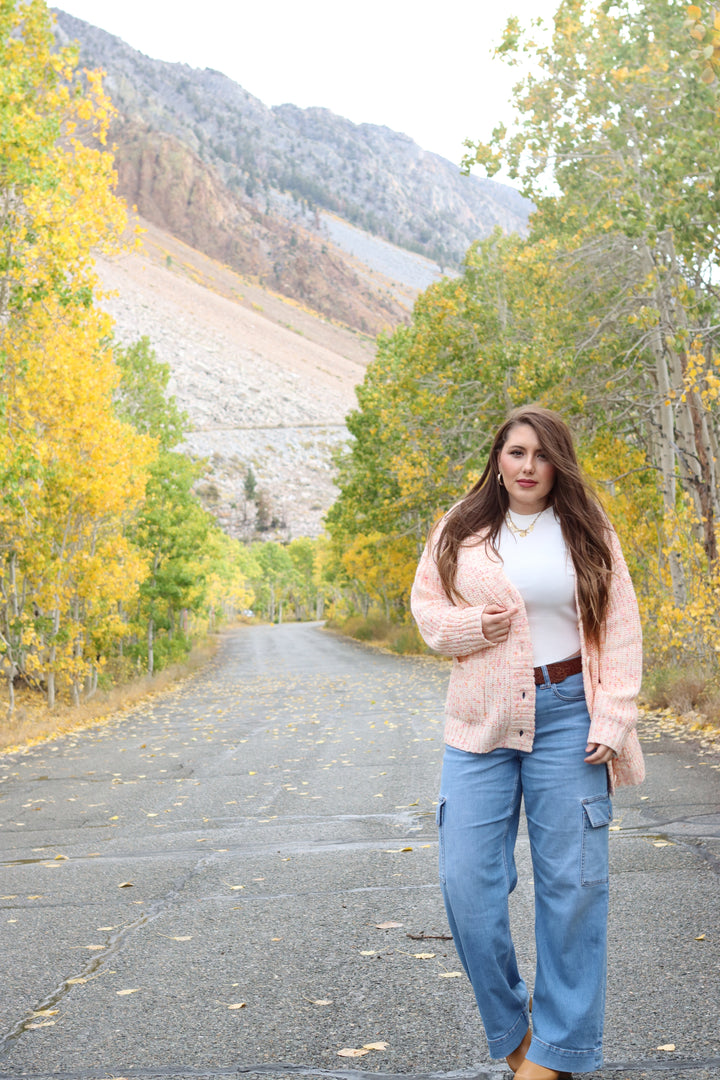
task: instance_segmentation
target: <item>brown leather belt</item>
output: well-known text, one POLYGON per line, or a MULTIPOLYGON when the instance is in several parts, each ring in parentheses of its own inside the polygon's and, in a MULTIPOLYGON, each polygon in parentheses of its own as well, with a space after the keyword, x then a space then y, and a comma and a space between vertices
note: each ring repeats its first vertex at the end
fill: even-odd
MULTIPOLYGON (((549 681, 552 683, 559 683, 563 681, 571 675, 582 672, 582 661, 580 655, 569 659, 545 665, 547 670, 549 681)), ((534 677, 535 685, 543 685, 545 681, 544 675, 542 667, 534 667, 534 677)))

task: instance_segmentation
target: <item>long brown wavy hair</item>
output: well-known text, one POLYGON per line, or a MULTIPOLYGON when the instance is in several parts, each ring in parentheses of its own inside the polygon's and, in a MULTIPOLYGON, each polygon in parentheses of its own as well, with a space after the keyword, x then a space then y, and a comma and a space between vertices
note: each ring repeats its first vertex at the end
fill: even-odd
POLYGON ((444 519, 438 537, 436 549, 437 565, 446 595, 453 602, 463 599, 456 586, 457 557, 460 545, 474 536, 477 543, 486 542, 498 557, 498 539, 509 504, 507 490, 499 483, 499 456, 513 426, 524 423, 532 427, 544 452, 556 471, 548 503, 554 507, 576 572, 580 615, 586 639, 598 643, 607 614, 609 582, 612 571, 612 556, 607 538, 608 522, 605 513, 579 467, 570 430, 558 414, 542 407, 529 405, 514 410, 500 428, 495 436, 484 472, 478 481, 444 519))

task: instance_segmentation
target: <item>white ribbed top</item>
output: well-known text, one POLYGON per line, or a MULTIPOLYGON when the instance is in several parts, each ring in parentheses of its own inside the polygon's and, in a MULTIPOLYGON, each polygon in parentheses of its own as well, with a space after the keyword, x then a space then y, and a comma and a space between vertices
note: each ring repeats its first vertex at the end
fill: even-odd
MULTIPOLYGON (((516 535, 504 523, 499 538, 499 548, 505 574, 521 594, 527 611, 534 656, 534 666, 555 662, 576 654, 581 649, 575 600, 575 571, 562 535, 560 524, 552 508, 548 507, 537 519, 532 531, 523 537, 516 535)), ((511 513, 511 519, 521 530, 530 525, 536 516, 511 513)))

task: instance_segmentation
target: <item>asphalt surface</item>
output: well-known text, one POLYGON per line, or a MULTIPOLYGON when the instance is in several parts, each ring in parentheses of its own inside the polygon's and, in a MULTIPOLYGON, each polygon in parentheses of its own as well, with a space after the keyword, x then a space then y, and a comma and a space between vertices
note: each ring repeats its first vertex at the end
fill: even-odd
MULTIPOLYGON (((434 813, 442 750, 442 709, 448 668, 438 660, 387 655, 307 625, 242 628, 227 635, 215 661, 199 674, 94 729, 0 758, 0 950, 3 972, 0 1014, 0 1078, 189 1080, 240 1076, 297 1077, 487 1080, 510 1075, 503 1063, 490 1061, 470 990, 452 948, 437 881, 434 813)), ((643 787, 619 791, 611 840, 612 888, 606 1066, 592 1076, 633 1080, 709 1080, 720 1076, 720 881, 720 760, 692 740, 677 740, 648 725, 644 735, 650 777, 643 787)), ((522 832, 517 846, 521 882, 512 899, 519 959, 527 980, 532 981, 532 889, 527 842, 522 832)))

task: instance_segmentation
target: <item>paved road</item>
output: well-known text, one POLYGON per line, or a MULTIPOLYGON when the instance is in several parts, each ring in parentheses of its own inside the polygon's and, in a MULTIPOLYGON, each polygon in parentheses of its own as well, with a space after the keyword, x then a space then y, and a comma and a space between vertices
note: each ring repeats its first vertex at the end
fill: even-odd
MULTIPOLYGON (((367 1076, 483 1080, 509 1075, 502 1064, 490 1062, 469 989, 452 949, 436 879, 434 803, 440 766, 445 664, 426 658, 396 658, 335 638, 315 625, 243 628, 228 634, 215 662, 207 670, 99 728, 0 759, 0 927, 4 985, 0 1000, 0 1078, 189 1080, 240 1076, 357 1078, 367 1076), (341 1049, 367 1050, 357 1057, 338 1056, 341 1049)), ((650 779, 644 788, 622 791, 616 801, 617 831, 612 833, 613 892, 608 1026, 604 1077, 709 1080, 720 1076, 719 982, 720 763, 693 745, 650 732, 646 733, 650 779)), ((519 837, 521 884, 513 897, 521 960, 531 973, 531 900, 526 839, 519 837)))

